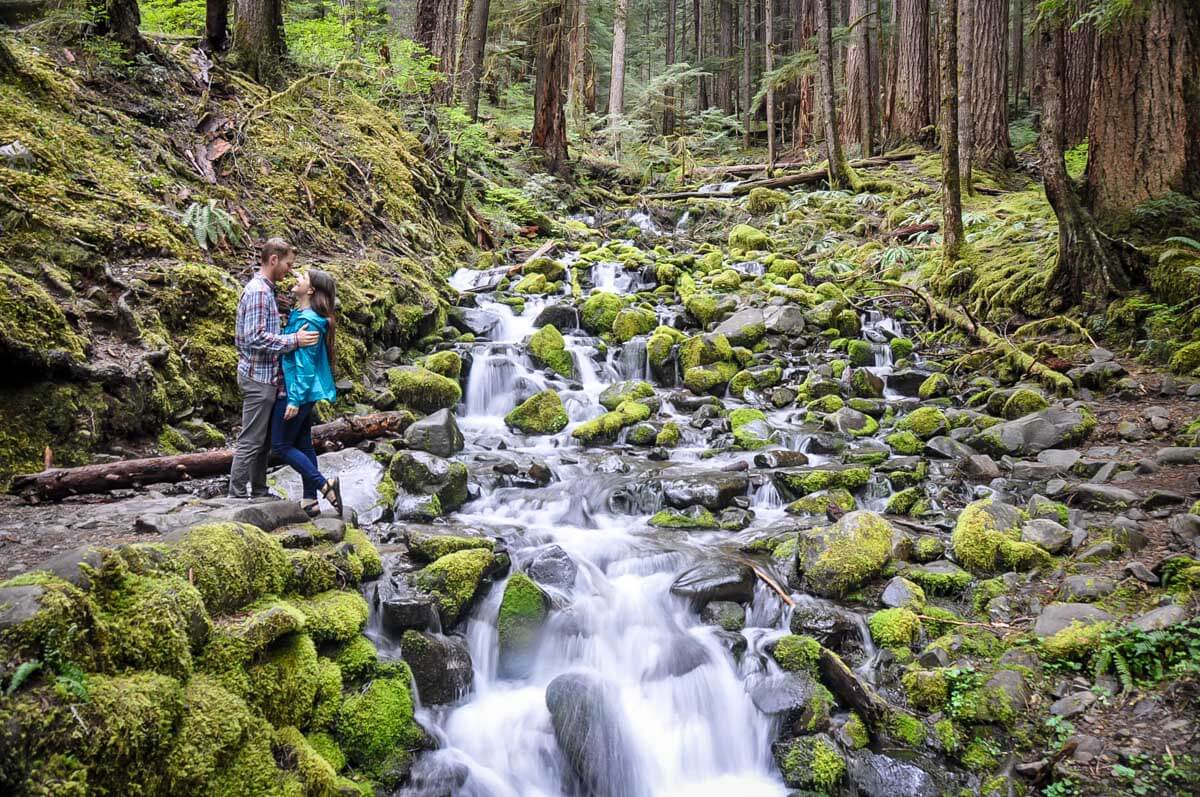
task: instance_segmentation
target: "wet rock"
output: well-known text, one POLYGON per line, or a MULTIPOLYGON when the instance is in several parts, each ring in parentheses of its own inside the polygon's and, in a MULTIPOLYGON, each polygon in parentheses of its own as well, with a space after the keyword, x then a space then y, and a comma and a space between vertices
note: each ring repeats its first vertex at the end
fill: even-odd
POLYGON ((465 332, 469 332, 481 338, 488 338, 500 323, 500 317, 493 313, 479 309, 459 307, 451 307, 448 312, 449 320, 459 329, 465 332))
POLYGON ((800 532, 797 547, 797 569, 810 591, 824 597, 842 597, 878 576, 882 571, 890 555, 893 532, 891 525, 881 515, 867 511, 855 511, 845 515, 831 527, 804 530, 800 532))
POLYGON ((865 368, 847 369, 844 379, 851 395, 864 398, 882 398, 884 391, 884 379, 865 368))
POLYGON ((965 444, 946 436, 936 436, 925 442, 925 451, 931 455, 943 459, 958 460, 975 455, 976 450, 965 444))
POLYGON ((931 374, 931 371, 908 369, 894 372, 887 377, 887 385, 889 389, 894 390, 903 396, 914 398, 919 396, 920 387, 931 374))
POLYGON ((725 335, 731 345, 749 347, 754 346, 763 336, 766 331, 763 312, 757 308, 747 308, 737 312, 717 326, 713 333, 725 335))
POLYGON ((698 504, 714 512, 730 506, 734 498, 745 494, 749 486, 749 477, 743 472, 728 472, 714 471, 664 479, 660 482, 663 495, 668 504, 678 509, 698 504))
POLYGON ((760 452, 755 455, 753 460, 756 467, 761 468, 767 468, 796 467, 808 465, 808 457, 804 452, 786 449, 773 450, 760 452))
MULTIPOLYGON (((85 545, 57 555, 39 564, 37 570, 46 571, 58 578, 62 579, 85 591, 89 589, 91 584, 91 575, 100 569, 104 553, 96 547, 85 545)), ((0 600, 1 607, 4 601, 0 600)))
POLYGON ((878 430, 878 423, 871 417, 848 407, 844 407, 825 417, 823 423, 828 428, 850 436, 857 436, 871 434, 878 430))
POLYGON ((802 596, 796 603, 790 622, 790 629, 794 634, 811 636, 823 645, 834 650, 841 650, 847 642, 860 642, 863 627, 861 619, 851 611, 823 599, 802 596))
POLYGON ((964 477, 978 481, 990 481, 1001 476, 999 465, 987 454, 973 454, 958 461, 958 470, 964 477))
POLYGON ((554 304, 543 308, 536 317, 533 323, 534 328, 539 328, 549 325, 556 327, 559 331, 577 329, 579 325, 579 317, 576 308, 570 305, 554 304))
POLYGON ((1091 602, 1107 595, 1114 591, 1116 584, 1111 578, 1100 576, 1072 575, 1064 579, 1059 594, 1064 600, 1074 602, 1091 602))
POLYGON ((802 789, 797 794, 828 794, 830 789, 843 779, 845 768, 845 761, 829 735, 822 733, 777 741, 772 745, 772 756, 783 777, 784 783, 791 788, 802 789))
POLYGON ((749 688, 750 697, 757 709, 780 722, 780 735, 785 737, 800 733, 821 730, 828 726, 830 701, 820 699, 820 693, 825 690, 808 672, 798 671, 769 676, 758 681, 749 688))
POLYGON ((966 442, 977 450, 994 455, 1029 456, 1049 448, 1061 448, 1084 440, 1095 426, 1095 417, 1084 410, 1052 407, 1026 416, 990 427, 971 436, 966 442))
POLYGON ((1018 670, 1004 669, 994 673, 985 683, 985 693, 1003 695, 1008 708, 1019 713, 1024 711, 1028 704, 1031 693, 1023 675, 1018 670))
POLYGON ((558 746, 581 784, 583 793, 597 797, 640 797, 646 793, 644 784, 639 783, 633 755, 623 731, 627 723, 613 689, 598 676, 590 673, 569 673, 557 677, 547 686, 545 698, 558 746))
POLYGON ((608 410, 615 410, 626 401, 640 401, 655 395, 653 387, 647 382, 640 380, 629 380, 616 383, 607 387, 600 395, 599 402, 608 410))
POLYGON ((443 458, 449 457, 463 449, 465 440, 458 427, 453 413, 448 409, 442 409, 412 423, 405 431, 403 438, 405 445, 412 449, 423 451, 443 458))
POLYGON ((512 574, 505 587, 500 606, 497 624, 498 648, 498 670, 501 677, 510 679, 525 678, 533 668, 536 651, 540 640, 542 627, 548 615, 549 601, 546 595, 529 576, 523 573, 512 574))
POLYGON ((1100 622, 1110 622, 1114 619, 1110 614, 1090 604, 1070 603, 1052 603, 1044 608, 1035 623, 1034 630, 1035 635, 1042 637, 1050 636, 1069 627, 1075 623, 1089 625, 1100 622))
POLYGON ((561 589, 569 589, 574 583, 578 571, 578 567, 565 550, 556 544, 552 544, 539 551, 528 564, 527 571, 528 575, 540 584, 561 589))
POLYGON ((1147 632, 1161 630, 1175 624, 1186 622, 1189 616, 1187 610, 1181 606, 1172 604, 1153 609, 1139 616, 1131 621, 1131 625, 1147 632))
POLYGON ((1084 508, 1103 511, 1120 511, 1132 506, 1138 502, 1139 496, 1130 490, 1110 485, 1086 483, 1075 485, 1072 492, 1077 503, 1084 508))
POLYGON ((393 505, 393 517, 398 520, 414 520, 427 522, 462 506, 467 499, 467 469, 464 464, 444 459, 422 451, 401 451, 396 453, 389 465, 388 474, 400 492, 393 505))
POLYGON ((864 749, 851 754, 847 764, 849 777, 862 797, 936 797, 944 793, 933 776, 916 766, 864 749))
POLYGON ((1070 531, 1055 521, 1042 518, 1027 521, 1021 528, 1021 541, 1037 545, 1051 554, 1057 554, 1064 550, 1071 542, 1072 536, 1070 531))
POLYGON ((670 589, 671 593, 691 600, 694 606, 701 607, 711 601, 723 600, 741 603, 748 603, 752 600, 756 576, 752 569, 747 565, 729 561, 710 561, 691 568, 676 578, 670 589))
POLYGON ((924 607, 925 599, 924 591, 916 584, 900 576, 896 576, 888 582, 880 598, 882 604, 887 607, 893 608, 914 606, 920 608, 924 607))
POLYGON ((727 631, 739 632, 745 627, 745 610, 740 604, 729 601, 711 601, 700 611, 700 619, 704 624, 717 626, 727 631))
POLYGON ((473 669, 468 645, 463 637, 430 634, 415 630, 407 630, 401 638, 401 655, 411 668, 421 702, 425 704, 439 705, 454 702, 469 693, 473 680, 473 669))
POLYGON ((767 333, 775 335, 796 335, 803 332, 805 325, 805 319, 802 311, 793 305, 771 306, 764 310, 762 316, 765 329, 767 333))
POLYGON ((375 599, 384 630, 393 640, 399 640, 404 632, 411 629, 421 630, 431 627, 436 620, 435 599, 431 594, 418 588, 402 576, 389 584, 380 584, 375 599))

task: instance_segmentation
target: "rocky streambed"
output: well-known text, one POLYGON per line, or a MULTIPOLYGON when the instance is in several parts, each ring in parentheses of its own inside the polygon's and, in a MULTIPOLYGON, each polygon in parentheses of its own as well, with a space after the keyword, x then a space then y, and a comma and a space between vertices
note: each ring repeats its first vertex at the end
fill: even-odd
MULTIPOLYGON (((377 569, 340 565, 366 543, 286 524, 259 524, 291 566, 280 579, 232 600, 206 594, 194 568, 146 566, 158 534, 184 534, 207 513, 236 511, 162 495, 136 510, 106 509, 112 525, 134 522, 151 543, 104 554, 139 578, 162 571, 199 588, 210 625, 267 622, 277 600, 305 615, 247 643, 232 677, 216 666, 215 635, 190 639, 190 664, 173 673, 162 659, 128 652, 83 667, 103 679, 168 676, 185 685, 226 673, 222 697, 267 722, 277 789, 315 795, 349 790, 408 795, 1002 795, 1031 793, 1055 781, 1086 785, 1086 794, 1129 793, 1125 776, 1165 752, 1179 764, 1195 752, 1194 696, 1162 691, 1195 661, 1198 516, 1191 513, 1200 456, 1185 426, 1195 388, 1127 369, 1107 351, 1080 349, 1072 375, 1080 397, 1061 399, 1002 367, 986 373, 953 366, 966 344, 938 340, 901 306, 848 291, 815 258, 785 258, 767 233, 739 224, 724 240, 682 250, 667 221, 642 217, 636 238, 602 238, 523 265, 461 271, 451 280, 461 297, 426 354, 382 369, 376 403, 409 407, 424 415, 399 438, 331 456, 352 485, 359 523, 379 551, 377 569), (298 708, 257 672, 299 644, 312 646, 320 692, 298 708), (344 595, 361 580, 363 600, 329 628, 302 608, 331 589, 344 595), (339 574, 321 591, 305 584, 320 559, 339 574)), ((22 615, 5 602, 0 626, 10 682, 21 659, 39 661, 40 672, 4 706, 24 754, 0 766, 4 784, 42 783, 63 768, 62 754, 90 763, 110 748, 30 741, 32 701, 68 708, 53 636, 28 634, 50 611, 43 591, 22 615)), ((186 700, 182 718, 137 749, 135 757, 188 749, 186 700)), ((65 592, 57 566, 0 588, 65 592)), ((96 602, 98 630, 113 616, 92 585, 75 585, 71 600, 96 602)), ((1185 763, 1153 783, 1183 794, 1196 785, 1185 763)), ((276 665, 281 680, 297 674, 291 660, 276 665)))

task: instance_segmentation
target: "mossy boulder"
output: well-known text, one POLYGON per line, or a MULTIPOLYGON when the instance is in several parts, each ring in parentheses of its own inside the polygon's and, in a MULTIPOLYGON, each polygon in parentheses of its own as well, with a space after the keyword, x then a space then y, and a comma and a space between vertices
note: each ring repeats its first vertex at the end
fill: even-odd
POLYGON ((569 421, 565 408, 557 392, 550 390, 545 390, 529 398, 516 407, 504 417, 507 425, 526 434, 541 435, 556 434, 564 429, 569 421))
POLYGON ((607 410, 615 410, 626 401, 638 401, 654 396, 654 388, 648 383, 641 380, 629 380, 616 383, 605 388, 600 394, 599 401, 607 410))
POLYGON ((830 737, 821 733, 778 742, 773 746, 773 757, 786 785, 791 788, 806 790, 800 793, 819 795, 836 794, 838 786, 845 777, 847 767, 845 760, 830 737))
POLYGON ((927 440, 934 436, 944 433, 948 426, 946 417, 943 411, 935 407, 924 406, 917 409, 902 417, 896 425, 897 430, 911 432, 923 440, 927 440))
POLYGON ((414 532, 409 535, 408 544, 409 552, 416 560, 426 562, 433 562, 449 554, 464 550, 481 549, 490 551, 494 550, 494 542, 491 538, 433 534, 414 532))
POLYGON ((626 401, 619 405, 616 410, 605 413, 599 417, 580 424, 570 434, 585 445, 597 444, 615 441, 622 428, 647 420, 652 413, 648 406, 634 401, 626 401))
POLYGON ((681 369, 685 371, 691 368, 723 362, 732 362, 734 358, 733 348, 726 336, 719 334, 706 334, 691 337, 681 344, 679 355, 679 362, 681 369))
POLYGON ((119 669, 153 670, 184 679, 192 670, 192 653, 199 650, 209 639, 211 624, 200 592, 182 576, 166 575, 151 577, 125 573, 112 582, 106 581, 94 585, 93 595, 99 607, 98 618, 103 624, 110 640, 109 653, 112 664, 119 669))
POLYGON ((548 614, 549 601, 540 587, 524 573, 516 573, 507 582, 500 606, 498 620, 499 664, 501 672, 508 677, 518 677, 527 674, 533 663, 532 658, 539 632, 548 614))
POLYGON ((82 590, 68 582, 44 572, 22 574, 0 585, 0 656, 9 661, 42 659, 52 652, 67 659, 91 668, 107 667, 109 638, 105 624, 99 623, 97 606, 82 590))
POLYGON ((338 780, 336 771, 333 766, 311 746, 307 738, 297 729, 293 727, 280 728, 274 735, 273 744, 276 753, 289 765, 288 770, 293 773, 307 795, 332 795, 336 793, 338 780))
POLYGON ((531 336, 528 343, 528 351, 531 358, 537 366, 548 368, 566 378, 570 379, 575 377, 576 371, 574 362, 570 353, 566 351, 564 338, 556 327, 548 324, 540 329, 531 336))
POLYGON ((231 522, 203 523, 167 536, 167 541, 171 546, 168 556, 170 565, 176 572, 190 581, 200 593, 209 612, 216 614, 233 611, 264 595, 281 593, 290 576, 290 566, 280 541, 249 524, 231 522))
POLYGON ((1004 418, 1012 420, 1046 409, 1049 405, 1045 397, 1037 391, 1027 388, 1020 388, 1015 391, 1005 400, 1001 412, 1004 418))
POLYGON ((770 442, 774 432, 766 420, 765 414, 761 410, 750 408, 740 408, 733 411, 730 415, 730 424, 735 443, 740 448, 747 450, 754 450, 766 447, 770 442))
POLYGON ((596 335, 612 333, 615 321, 623 306, 621 298, 615 294, 603 291, 593 291, 580 307, 580 317, 583 328, 589 332, 596 335))
POLYGON ((890 433, 884 439, 885 443, 897 454, 908 456, 920 454, 924 449, 924 443, 918 436, 911 431, 906 430, 890 433))
POLYGON ((411 676, 406 665, 394 665, 397 674, 372 680, 365 689, 349 694, 343 703, 336 718, 335 736, 351 765, 367 775, 390 781, 399 781, 411 765, 415 753, 427 744, 425 734, 415 720, 411 688, 411 676))
POLYGON ((681 441, 682 437, 680 426, 671 420, 662 426, 655 438, 655 445, 660 447, 671 448, 678 445, 681 441))
POLYGON ((785 510, 788 514, 817 516, 826 515, 831 506, 844 512, 854 511, 856 504, 854 497, 848 490, 842 488, 819 490, 796 500, 787 505, 785 510))
POLYGON ((916 643, 921 631, 921 621, 911 609, 904 607, 879 610, 868 617, 868 627, 876 644, 893 649, 906 650, 916 643))
POLYGON ((715 529, 720 527, 720 523, 715 515, 705 507, 697 505, 682 510, 664 509, 654 513, 648 524, 656 528, 679 529, 715 529))
POLYGON ((1051 564, 1051 556, 1038 546, 1020 540, 1021 511, 1016 508, 987 498, 967 505, 959 514, 951 539, 956 559, 962 566, 977 574, 989 574, 1014 570, 1024 570, 1051 564))
POLYGON ((812 637, 793 634, 788 634, 778 640, 771 653, 783 671, 796 672, 806 672, 815 673, 821 654, 821 644, 812 637))
POLYGON ((750 225, 741 224, 733 226, 728 235, 728 245, 731 250, 740 250, 745 252, 758 251, 767 251, 772 249, 771 240, 767 234, 750 225))
POLYGON ((949 378, 946 374, 939 372, 935 372, 926 378, 921 384, 918 389, 918 394, 922 401, 949 395, 954 388, 949 378))
POLYGON ((751 190, 746 199, 746 208, 752 215, 760 215, 773 212, 786 204, 788 197, 787 193, 783 191, 759 187, 751 190))
POLYGON ((293 597, 288 601, 304 616, 304 630, 318 643, 343 642, 357 637, 365 626, 369 613, 367 603, 359 593, 334 589, 324 592, 309 598, 293 597))
POLYGON ((771 474, 777 487, 788 497, 799 498, 818 491, 839 488, 852 491, 865 486, 870 480, 871 469, 863 465, 835 465, 831 464, 807 468, 778 470, 771 474))
POLYGON ((548 257, 538 257, 524 264, 521 270, 523 274, 528 275, 537 274, 545 276, 549 281, 558 281, 563 279, 566 275, 566 268, 558 261, 548 257))
POLYGON ((896 361, 904 359, 910 356, 915 346, 910 339, 901 337, 902 338, 895 338, 889 343, 893 359, 896 361))
POLYGON ((704 328, 716 320, 720 312, 720 308, 717 298, 709 293, 696 291, 683 300, 684 307, 701 328, 704 328))
MULTIPOLYGON (((287 635, 273 645, 257 660, 246 666, 245 689, 242 693, 247 702, 259 709, 269 722, 278 727, 292 725, 307 728, 315 704, 320 670, 316 649, 312 638, 304 633, 293 633, 287 635)), ((225 673, 222 682, 233 686, 238 673, 225 673)))
POLYGON ((452 627, 471 606, 484 582, 501 569, 499 559, 490 549, 476 548, 453 552, 439 558, 416 574, 416 585, 434 596, 444 628, 452 627))
POLYGON ((652 311, 640 308, 627 308, 620 311, 613 321, 612 332, 617 341, 624 343, 640 335, 647 334, 656 328, 657 322, 656 316, 652 311))
POLYGON ((684 386, 697 395, 722 395, 725 391, 728 384, 738 372, 738 366, 730 362, 720 362, 707 365, 696 366, 684 370, 684 386))
POLYGON ((387 370, 389 386, 397 402, 402 405, 422 413, 431 413, 441 409, 453 408, 462 398, 462 389, 457 381, 425 368, 417 366, 401 366, 387 370))
POLYGON ((455 351, 441 351, 429 355, 420 361, 420 365, 430 371, 450 379, 458 380, 462 373, 463 364, 460 356, 455 351))
POLYGON ((825 597, 841 598, 882 574, 891 554, 893 530, 885 518, 873 512, 861 510, 848 513, 830 527, 802 530, 799 535, 796 553, 797 569, 810 591, 825 597))
POLYGON ((1177 350, 1170 358, 1169 367, 1174 373, 1182 375, 1191 375, 1196 373, 1200 367, 1200 342, 1193 342, 1185 345, 1177 350))

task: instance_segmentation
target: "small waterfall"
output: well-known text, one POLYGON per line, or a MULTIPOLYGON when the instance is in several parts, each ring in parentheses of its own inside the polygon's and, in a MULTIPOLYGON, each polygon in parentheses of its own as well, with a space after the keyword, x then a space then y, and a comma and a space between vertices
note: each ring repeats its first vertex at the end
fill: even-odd
POLYGON ((756 489, 751 499, 751 507, 757 509, 779 509, 786 505, 782 496, 778 491, 773 480, 769 478, 764 480, 763 484, 756 489))
POLYGON ((647 351, 647 338, 640 335, 621 345, 610 347, 607 358, 607 364, 615 373, 619 380, 651 380, 647 351))
POLYGON ((490 416, 501 417, 507 413, 523 399, 544 387, 544 377, 533 371, 520 346, 505 344, 477 344, 472 350, 473 360, 463 398, 464 417, 490 416))

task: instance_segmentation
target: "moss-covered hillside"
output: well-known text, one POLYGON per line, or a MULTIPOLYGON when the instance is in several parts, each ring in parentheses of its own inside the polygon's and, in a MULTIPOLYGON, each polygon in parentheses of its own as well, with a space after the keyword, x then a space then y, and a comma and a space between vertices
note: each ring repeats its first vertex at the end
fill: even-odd
POLYGON ((0 484, 15 472, 39 469, 48 445, 56 464, 76 464, 92 453, 160 437, 164 451, 210 444, 221 438, 208 423, 224 421, 238 405, 232 337, 237 296, 254 265, 254 243, 278 234, 300 246, 299 264, 318 262, 339 277, 343 322, 339 339, 341 376, 356 383, 348 398, 359 396, 370 350, 409 345, 444 324, 444 274, 469 255, 459 190, 421 140, 408 131, 404 116, 329 79, 311 76, 276 94, 205 62, 199 54, 183 48, 129 61, 104 50, 42 45, 24 37, 13 42, 23 75, 0 92, 0 143, 20 142, 0 162, 0 358, 11 364, 0 388, 0 484))

